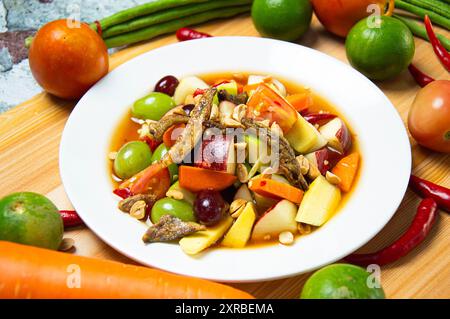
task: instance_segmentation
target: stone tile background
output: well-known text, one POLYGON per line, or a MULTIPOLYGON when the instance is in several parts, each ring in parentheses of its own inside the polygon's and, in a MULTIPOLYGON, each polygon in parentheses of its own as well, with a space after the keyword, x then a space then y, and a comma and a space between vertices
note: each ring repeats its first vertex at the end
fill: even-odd
POLYGON ((68 17, 72 17, 88 22, 96 20, 114 13, 120 10, 150 1, 151 0, 0 0, 0 113, 5 111, 30 98, 41 91, 30 72, 27 58, 27 51, 23 45, 25 38, 36 31, 42 25, 53 20, 68 17))

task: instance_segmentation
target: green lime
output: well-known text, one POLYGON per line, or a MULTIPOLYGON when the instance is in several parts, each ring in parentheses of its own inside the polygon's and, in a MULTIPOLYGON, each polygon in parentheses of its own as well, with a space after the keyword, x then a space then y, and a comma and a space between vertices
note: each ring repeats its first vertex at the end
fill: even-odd
POLYGON ((154 92, 136 101, 133 105, 131 109, 132 116, 141 119, 148 119, 157 121, 161 119, 168 111, 175 107, 175 103, 171 97, 165 94, 157 92, 154 92))
POLYGON ((411 62, 414 55, 415 49, 414 39, 412 33, 404 23, 392 17, 382 16, 378 25, 371 25, 373 18, 369 17, 358 22, 351 30, 347 37, 346 44, 347 57, 351 65, 369 78, 375 80, 383 80, 395 77, 407 68, 411 62))
POLYGON ((309 0, 254 0, 252 7, 252 17, 255 27, 262 36, 288 41, 293 41, 299 39, 308 29, 310 25, 312 16, 312 7, 309 0))
POLYGON ((39 194, 28 192, 10 194, 0 200, 0 240, 4 240, 22 244, 57 250, 63 238, 63 226, 62 219, 56 206, 48 199, 44 196, 39 194))
POLYGON ((117 176, 123 179, 127 179, 148 167, 152 162, 152 153, 149 146, 145 142, 137 141, 133 141, 127 143, 120 148, 114 161, 114 170, 117 176))
POLYGON ((193 209, 193 206, 183 200, 179 200, 166 197, 157 201, 153 206, 151 212, 151 220, 153 224, 159 222, 160 218, 165 215, 171 215, 180 219, 187 222, 192 221, 190 222, 195 222, 196 220, 193 209))
POLYGON ((384 299, 385 295, 382 288, 372 287, 376 282, 370 278, 371 274, 364 269, 360 267, 348 264, 332 264, 321 269, 315 272, 306 282, 301 293, 300 299, 384 299))

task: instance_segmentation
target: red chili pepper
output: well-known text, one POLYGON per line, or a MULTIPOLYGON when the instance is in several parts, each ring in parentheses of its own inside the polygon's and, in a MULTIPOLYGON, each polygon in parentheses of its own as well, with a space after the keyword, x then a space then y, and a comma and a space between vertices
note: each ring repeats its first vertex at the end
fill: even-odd
POLYGON ((308 113, 310 114, 305 114, 303 117, 309 122, 312 124, 315 124, 321 122, 319 121, 330 120, 336 118, 336 115, 329 113, 308 113))
POLYGON ((102 37, 103 32, 102 27, 99 21, 97 20, 95 21, 94 22, 97 28, 97 32, 100 37, 102 37))
POLYGON ((431 198, 435 200, 438 205, 440 209, 444 210, 450 213, 450 189, 433 183, 429 181, 420 178, 414 175, 411 175, 409 185, 417 194, 425 198, 431 198))
POLYGON ((157 141, 147 136, 143 137, 142 140, 148 144, 152 152, 154 152, 157 147, 163 142, 161 141, 157 141))
POLYGON ((211 37, 211 35, 188 28, 181 28, 176 32, 176 36, 179 41, 184 41, 197 39, 211 37))
POLYGON ((427 75, 421 71, 415 66, 411 63, 408 67, 408 69, 410 73, 418 84, 422 87, 424 87, 435 80, 435 79, 427 75))
POLYGON ((62 218, 65 230, 67 228, 79 226, 84 225, 84 223, 79 216, 76 211, 72 210, 62 210, 61 209, 60 214, 62 218))
POLYGON ((132 194, 129 188, 118 188, 113 191, 114 194, 122 198, 123 199, 125 199, 131 196, 132 194))
POLYGON ((439 59, 442 65, 450 72, 450 55, 440 42, 435 33, 430 19, 426 14, 424 20, 424 21, 429 40, 433 47, 435 53, 439 59))
POLYGON ((371 264, 384 265, 395 261, 406 255, 424 240, 430 231, 436 220, 438 210, 436 202, 432 198, 427 198, 422 200, 418 207, 417 212, 413 221, 409 228, 399 239, 389 246, 384 248, 377 252, 366 254, 352 254, 344 258, 348 262, 362 266, 366 266, 371 264))
POLYGON ((197 97, 195 96, 201 95, 205 93, 205 90, 197 88, 193 94, 193 97, 197 97))

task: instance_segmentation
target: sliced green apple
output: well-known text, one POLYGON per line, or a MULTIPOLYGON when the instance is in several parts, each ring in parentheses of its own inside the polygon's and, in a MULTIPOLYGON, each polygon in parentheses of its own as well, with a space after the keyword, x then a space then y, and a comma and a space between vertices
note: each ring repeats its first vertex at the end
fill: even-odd
POLYGON ((327 144, 327 141, 313 125, 307 121, 300 115, 298 115, 297 120, 294 124, 292 128, 285 134, 285 138, 289 141, 289 144, 293 147, 295 151, 302 154, 312 152, 319 149, 323 147, 327 144))
POLYGON ((185 253, 189 255, 193 255, 197 254, 211 246, 217 242, 227 231, 231 226, 233 222, 233 218, 228 215, 216 225, 207 228, 206 230, 197 232, 191 235, 185 237, 180 240, 179 244, 181 248, 185 253))
POLYGON ((185 201, 190 204, 193 205, 193 204, 195 200, 195 194, 184 188, 183 188, 179 185, 179 181, 176 181, 174 184, 173 183, 167 192, 165 196, 177 199, 181 199, 185 201), (180 198, 180 193, 182 197, 183 198, 180 198))
POLYGON ((331 218, 335 212, 341 200, 341 193, 338 187, 336 187, 328 182, 324 176, 319 175, 311 184, 305 193, 297 213, 296 220, 298 222, 309 224, 315 226, 321 226, 331 218))
POLYGON ((256 214, 253 203, 248 202, 242 212, 237 219, 225 236, 222 242, 223 246, 234 248, 240 248, 244 247, 247 243, 250 237, 254 222, 256 218, 256 214))
POLYGON ((183 104, 185 100, 188 95, 192 95, 197 89, 206 89, 209 87, 204 81, 199 78, 194 76, 193 76, 182 78, 174 93, 173 99, 177 105, 183 104))

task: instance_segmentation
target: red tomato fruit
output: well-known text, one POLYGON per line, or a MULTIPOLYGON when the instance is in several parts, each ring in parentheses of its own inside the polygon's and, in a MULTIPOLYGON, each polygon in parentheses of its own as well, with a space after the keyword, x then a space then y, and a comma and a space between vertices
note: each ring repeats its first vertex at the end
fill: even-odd
POLYGON ((109 64, 107 48, 101 37, 86 24, 82 23, 77 27, 70 26, 67 20, 61 19, 49 23, 43 26, 37 33, 32 42, 29 53, 29 62, 32 73, 36 80, 43 89, 52 94, 61 98, 70 99, 75 99, 79 98, 94 84, 108 72, 109 64))
POLYGON ((437 80, 427 85, 419 91, 415 99, 409 112, 408 121, 408 126, 411 134, 419 144, 432 150, 446 153, 450 153, 450 80, 437 80))
POLYGON ((316 15, 324 27, 329 31, 341 37, 346 37, 351 28, 360 20, 370 15, 370 10, 368 13, 368 5, 375 4, 380 7, 380 13, 383 14, 385 6, 388 0, 311 0, 316 15))

